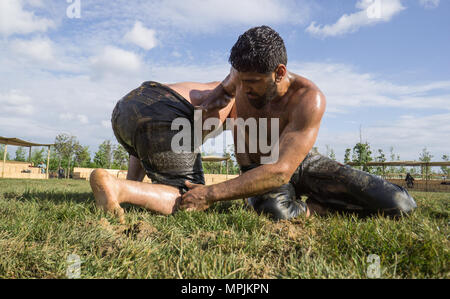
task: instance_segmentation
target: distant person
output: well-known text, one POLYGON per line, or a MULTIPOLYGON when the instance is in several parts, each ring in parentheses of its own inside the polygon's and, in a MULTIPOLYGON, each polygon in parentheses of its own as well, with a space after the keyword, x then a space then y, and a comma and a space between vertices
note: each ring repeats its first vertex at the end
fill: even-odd
POLYGON ((42 160, 38 165, 37 167, 41 169, 41 173, 44 174, 46 173, 46 165, 42 160))
POLYGON ((65 176, 64 169, 61 167, 59 167, 58 172, 58 177, 59 179, 63 179, 65 176))
POLYGON ((413 188, 414 186, 414 180, 415 180, 411 175, 410 173, 407 173, 405 180, 407 184, 408 189, 409 188, 413 188))

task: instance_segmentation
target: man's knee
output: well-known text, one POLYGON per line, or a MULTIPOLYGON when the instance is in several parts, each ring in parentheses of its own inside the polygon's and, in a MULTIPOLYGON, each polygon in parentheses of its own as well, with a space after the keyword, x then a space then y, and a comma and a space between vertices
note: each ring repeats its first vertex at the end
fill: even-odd
POLYGON ((295 190, 292 184, 287 184, 277 189, 260 196, 249 198, 248 203, 257 213, 262 214, 266 214, 270 217, 276 220, 286 220, 294 218, 306 212, 306 204, 297 199, 296 200, 295 190))
POLYGON ((408 192, 407 190, 402 187, 395 185, 393 185, 395 189, 394 191, 390 192, 387 196, 384 201, 386 205, 382 211, 389 215, 395 216, 406 215, 410 214, 417 208, 417 204, 413 198, 408 192))

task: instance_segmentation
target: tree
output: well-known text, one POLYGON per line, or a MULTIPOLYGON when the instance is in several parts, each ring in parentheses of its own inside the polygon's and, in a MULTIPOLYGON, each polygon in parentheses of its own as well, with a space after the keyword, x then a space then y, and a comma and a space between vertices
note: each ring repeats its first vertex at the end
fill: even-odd
MULTIPOLYGON (((406 174, 407 170, 406 169, 404 166, 400 166, 398 170, 398 171, 400 174, 401 178, 403 178, 403 174, 407 175, 406 174)), ((401 161, 400 156, 401 155, 397 155, 397 161, 401 161)))
MULTIPOLYGON (((5 145, 1 144, 0 145, 0 160, 4 161, 3 160, 3 156, 5 155, 5 145)), ((10 153, 6 152, 6 160, 9 160, 9 154, 10 153)))
POLYGON ((76 144, 75 146, 74 157, 74 163, 79 167, 89 167, 91 157, 90 156, 89 147, 87 146, 81 146, 80 144, 76 144))
POLYGON ((76 137, 66 134, 58 134, 55 139, 55 150, 58 156, 59 161, 58 166, 59 167, 63 166, 61 162, 67 162, 67 164, 64 163, 67 168, 66 177, 68 177, 70 173, 71 165, 71 161, 77 147, 79 143, 76 137))
POLYGON ((129 154, 121 144, 117 144, 113 149, 113 160, 114 160, 113 164, 113 168, 117 168, 121 170, 123 169, 127 169, 127 168, 129 161, 129 154))
POLYGON ((15 153, 15 161, 26 162, 26 152, 24 148, 25 147, 18 147, 15 153))
MULTIPOLYGON (((232 145, 228 145, 225 150, 225 157, 229 157, 231 159, 229 160, 228 161, 228 173, 232 175, 239 175, 240 173, 240 168, 237 162, 236 157, 235 151, 234 149, 234 145, 230 144, 232 145)), ((223 173, 226 173, 226 168, 224 170, 225 172, 223 173)))
POLYGON ((411 167, 408 172, 414 177, 416 174, 417 176, 417 171, 416 167, 411 167))
MULTIPOLYGON (((441 170, 444 175, 448 178, 450 174, 450 168, 449 168, 446 166, 441 166, 441 170)), ((449 156, 449 155, 444 154, 442 157, 443 161, 448 162, 450 157, 449 156)))
POLYGON ((351 149, 349 148, 348 147, 345 151, 344 160, 344 164, 347 164, 351 162, 350 156, 351 152, 351 149))
POLYGON ((101 144, 100 145, 98 151, 95 153, 94 162, 98 168, 111 168, 112 160, 112 150, 113 152, 112 144, 110 140, 106 140, 101 144))
POLYGON ((45 155, 45 148, 41 148, 40 150, 36 148, 32 150, 31 161, 35 167, 36 166, 39 164, 39 163, 44 161, 45 155))
MULTIPOLYGON (((390 161, 393 162, 395 161, 396 155, 394 151, 394 147, 392 145, 390 148, 390 161)), ((389 165, 388 172, 393 174, 397 172, 396 167, 394 166, 390 166, 389 165)))
POLYGON ((49 167, 49 171, 53 170, 54 171, 59 170, 57 169, 61 166, 59 157, 54 146, 51 146, 50 149, 50 156, 49 167))
POLYGON ((326 156, 331 159, 334 160, 336 160, 336 156, 334 150, 328 145, 326 145, 326 149, 327 153, 326 156))
MULTIPOLYGON (((216 162, 202 162, 203 169, 205 174, 219 174, 220 172, 220 164, 216 162)), ((207 156, 207 153, 203 152, 202 151, 202 156, 207 156)))
MULTIPOLYGON (((386 162, 386 157, 382 149, 378 149, 378 156, 375 157, 375 161, 383 163, 386 162)), ((386 175, 385 174, 385 167, 383 166, 378 166, 376 169, 376 174, 382 176, 386 175)))
POLYGON ((358 143, 354 146, 353 151, 353 162, 357 163, 362 166, 362 170, 367 172, 371 172, 372 168, 372 167, 367 166, 367 163, 372 161, 372 156, 371 158, 372 153, 370 147, 370 146, 367 142, 365 143, 358 143))
MULTIPOLYGON (((431 162, 431 160, 433 157, 426 147, 425 147, 420 154, 419 159, 421 162, 425 162, 426 163, 431 162)), ((424 177, 424 171, 426 175, 427 173, 428 175, 429 176, 425 179, 429 179, 429 177, 431 174, 431 167, 429 166, 424 166, 426 167, 422 167, 422 177, 424 177)))

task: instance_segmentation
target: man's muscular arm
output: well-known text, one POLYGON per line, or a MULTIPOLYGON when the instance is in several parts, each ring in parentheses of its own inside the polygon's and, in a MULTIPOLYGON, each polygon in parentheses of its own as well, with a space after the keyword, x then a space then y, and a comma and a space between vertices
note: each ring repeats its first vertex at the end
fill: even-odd
POLYGON ((292 175, 309 152, 313 146, 317 138, 322 117, 324 113, 326 104, 325 98, 319 90, 312 89, 307 91, 299 92, 300 101, 290 114, 289 121, 280 138, 279 151, 279 160, 274 164, 261 166, 245 173, 235 179, 219 184, 206 187, 186 184, 193 189, 183 195, 183 199, 181 208, 187 209, 200 210, 205 209, 211 204, 217 201, 231 200, 245 198, 265 193, 288 183, 292 175))
POLYGON ((199 108, 207 112, 211 110, 219 110, 226 107, 234 98, 236 93, 236 71, 232 68, 229 75, 213 90, 210 92, 199 108))

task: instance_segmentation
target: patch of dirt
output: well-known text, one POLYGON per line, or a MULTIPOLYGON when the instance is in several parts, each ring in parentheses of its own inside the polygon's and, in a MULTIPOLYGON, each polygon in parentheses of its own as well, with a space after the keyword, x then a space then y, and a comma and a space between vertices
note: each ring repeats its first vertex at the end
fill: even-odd
POLYGON ((158 233, 158 230, 150 224, 144 221, 139 221, 127 229, 121 232, 129 237, 130 237, 134 238, 138 240, 144 240, 158 233))
POLYGON ((199 232, 199 235, 201 235, 201 237, 208 240, 212 240, 212 241, 216 240, 216 233, 210 232, 199 232))
POLYGON ((304 220, 299 220, 289 221, 283 220, 272 224, 268 226, 270 232, 291 240, 303 240, 307 237, 310 232, 304 227, 304 220))
POLYGON ((105 230, 112 232, 114 231, 114 228, 113 227, 106 218, 102 218, 98 221, 98 225, 105 230))
POLYGON ((144 221, 138 221, 137 223, 130 225, 122 225, 124 224, 116 225, 112 225, 106 218, 102 218, 97 222, 88 221, 87 225, 96 225, 102 228, 102 229, 115 235, 118 237, 126 236, 138 240, 143 240, 157 233, 159 231, 150 224, 144 221))
POLYGON ((101 245, 98 250, 99 255, 103 257, 108 256, 119 253, 124 246, 124 244, 123 239, 117 238, 119 239, 112 240, 101 245))
POLYGON ((226 237, 230 237, 235 234, 234 233, 234 232, 226 230, 222 231, 221 230, 221 234, 226 237))

